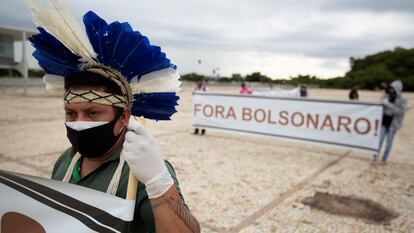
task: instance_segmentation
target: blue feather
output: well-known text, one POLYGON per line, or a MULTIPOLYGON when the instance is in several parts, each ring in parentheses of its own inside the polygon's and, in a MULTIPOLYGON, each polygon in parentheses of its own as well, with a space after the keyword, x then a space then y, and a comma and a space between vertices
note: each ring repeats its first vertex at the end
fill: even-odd
POLYGON ((125 23, 114 22, 109 25, 109 35, 111 39, 111 42, 110 46, 111 52, 109 56, 107 57, 109 64, 113 66, 115 69, 117 62, 115 54, 117 53, 118 45, 123 42, 121 38, 124 32, 131 32, 133 31, 129 24, 125 23))
MULTIPOLYGON (((139 78, 143 75, 159 70, 170 67, 176 69, 176 67, 170 61, 162 51, 160 47, 151 45, 147 37, 143 36, 140 32, 134 31, 128 23, 113 22, 109 24, 93 12, 90 11, 85 14, 83 19, 88 36, 94 50, 98 54, 97 59, 102 64, 110 67, 120 72, 128 81, 137 76, 139 78)), ((176 112, 176 107, 179 97, 173 92, 166 92, 164 93, 147 93, 135 94, 133 97, 132 114, 136 116, 144 116, 145 118, 159 120, 169 120, 172 115, 176 112)))
POLYGON ((79 72, 79 68, 75 68, 72 66, 66 65, 57 60, 53 59, 51 56, 43 54, 41 50, 35 50, 37 51, 33 52, 33 56, 38 60, 38 63, 47 73, 59 75, 63 76, 67 76, 73 73, 78 72, 79 72))
POLYGON ((84 21, 89 23, 85 23, 85 24, 87 35, 94 50, 98 55, 98 61, 104 64, 103 60, 107 55, 107 50, 106 49, 109 43, 108 26, 108 24, 91 11, 88 11, 84 16, 84 21))
POLYGON ((53 36, 40 27, 38 27, 39 33, 29 38, 29 39, 32 44, 36 49, 33 55, 38 61, 39 65, 48 73, 59 75, 66 76, 74 72, 78 72, 81 62, 79 61, 80 57, 73 53, 67 48, 58 40, 53 36))
POLYGON ((138 32, 132 30, 131 26, 127 23, 114 22, 108 25, 106 22, 93 12, 90 11, 84 15, 84 22, 88 37, 95 51, 98 55, 98 59, 102 64, 107 65, 119 71, 129 80, 136 76, 140 77, 145 74, 171 66, 170 60, 166 58, 165 53, 161 52, 159 47, 150 45, 149 39, 138 32))
POLYGON ((165 92, 161 93, 147 93, 135 94, 133 97, 133 106, 131 110, 133 115, 138 116, 142 116, 149 119, 162 120, 170 120, 170 118, 176 111, 176 107, 178 104, 179 97, 173 92, 165 92))
POLYGON ((118 44, 120 48, 122 43, 126 42, 121 39, 124 33, 130 32, 134 32, 133 31, 131 27, 128 23, 124 23, 114 22, 109 25, 110 36, 112 39, 111 48, 112 52, 108 59, 110 59, 110 63, 115 65, 115 67, 118 62, 116 58, 117 58, 115 54, 118 52, 118 44))

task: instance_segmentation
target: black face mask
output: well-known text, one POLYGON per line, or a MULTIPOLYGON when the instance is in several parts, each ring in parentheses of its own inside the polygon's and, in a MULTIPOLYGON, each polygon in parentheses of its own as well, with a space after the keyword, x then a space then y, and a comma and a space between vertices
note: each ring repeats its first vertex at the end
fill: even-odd
POLYGON ((65 125, 67 132, 67 136, 75 150, 79 152, 83 156, 90 158, 95 158, 99 157, 103 155, 113 147, 121 135, 120 132, 116 137, 114 134, 114 127, 119 117, 117 117, 109 123, 103 125, 87 129, 81 131, 77 131, 65 125))

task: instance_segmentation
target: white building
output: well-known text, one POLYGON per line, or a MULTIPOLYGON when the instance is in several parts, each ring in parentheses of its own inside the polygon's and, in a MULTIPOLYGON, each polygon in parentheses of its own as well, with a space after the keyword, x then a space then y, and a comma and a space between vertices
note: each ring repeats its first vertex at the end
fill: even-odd
POLYGON ((33 30, 31 30, 18 28, 14 27, 0 26, 0 69, 4 69, 9 70, 10 74, 12 70, 17 70, 25 80, 24 83, 25 87, 23 92, 26 93, 26 89, 28 76, 28 56, 32 56, 27 53, 26 42, 27 42, 27 38, 37 33, 33 30), (20 61, 16 62, 15 55, 15 48, 16 42, 20 42, 21 46, 21 52, 22 52, 20 61))

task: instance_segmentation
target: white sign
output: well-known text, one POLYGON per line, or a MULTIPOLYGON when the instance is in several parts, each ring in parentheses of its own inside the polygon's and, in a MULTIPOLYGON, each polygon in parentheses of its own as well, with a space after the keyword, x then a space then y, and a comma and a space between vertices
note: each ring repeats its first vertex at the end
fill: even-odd
POLYGON ((378 151, 382 114, 382 105, 371 103, 321 100, 302 98, 283 98, 248 95, 236 95, 201 93, 193 93, 193 106, 194 112, 193 127, 205 127, 251 133, 317 142, 349 147, 372 151, 378 151))
POLYGON ((36 232, 57 232, 61 233, 86 232, 126 232, 129 223, 132 221, 135 204, 135 201, 121 199, 121 198, 80 186, 42 178, 23 175, 0 170, 0 210, 1 228, 0 232, 5 233, 36 232))

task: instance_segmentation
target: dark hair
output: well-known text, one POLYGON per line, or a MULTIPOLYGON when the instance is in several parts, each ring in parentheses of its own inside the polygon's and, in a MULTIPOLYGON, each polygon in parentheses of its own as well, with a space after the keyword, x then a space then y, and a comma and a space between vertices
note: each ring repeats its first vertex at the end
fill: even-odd
MULTIPOLYGON (((82 72, 74 73, 69 75, 64 78, 64 88, 67 92, 72 86, 76 86, 87 85, 99 87, 104 87, 106 92, 117 95, 123 95, 121 88, 114 82, 109 79, 98 74, 87 71, 80 71, 82 72)), ((120 117, 124 109, 120 107, 113 106, 115 114, 115 118, 120 117)))

